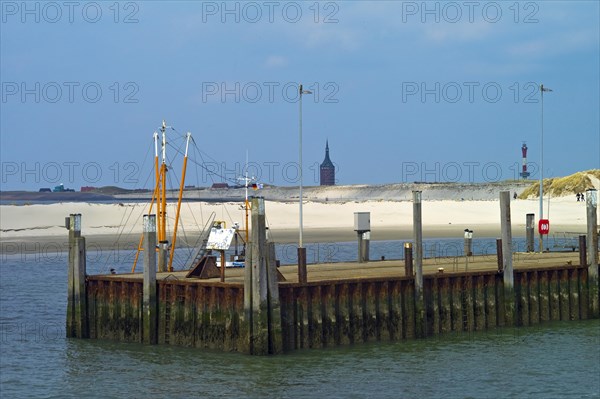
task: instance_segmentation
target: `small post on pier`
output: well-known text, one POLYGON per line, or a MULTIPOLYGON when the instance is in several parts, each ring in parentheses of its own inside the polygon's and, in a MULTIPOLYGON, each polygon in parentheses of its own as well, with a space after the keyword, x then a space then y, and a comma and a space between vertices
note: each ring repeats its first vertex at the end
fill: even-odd
POLYGON ((67 337, 84 338, 88 338, 87 309, 86 280, 86 259, 85 238, 81 236, 81 214, 71 214, 65 221, 69 231, 69 254, 68 277, 68 296, 67 319, 66 333, 67 337))
POLYGON ((600 316, 599 301, 600 289, 599 289, 598 266, 599 262, 598 257, 598 235, 597 212, 597 205, 598 201, 597 194, 597 190, 593 189, 587 189, 586 194, 587 222, 587 249, 588 273, 589 295, 590 300, 589 309, 591 318, 597 318, 600 316))
POLYGON ((157 330, 158 328, 158 317, 156 271, 157 264, 156 253, 156 243, 157 239, 156 224, 156 215, 143 215, 144 254, 143 289, 143 316, 142 314, 143 323, 142 327, 143 333, 143 342, 147 344, 157 344, 158 340, 157 330))
POLYGON ((515 324, 515 304, 514 285, 512 240, 510 202, 510 191, 500 191, 501 225, 503 269, 504 293, 504 302, 505 322, 507 326, 511 326, 515 324))
POLYGON ((473 255, 472 250, 472 243, 473 231, 469 229, 465 229, 464 232, 464 253, 465 257, 468 257, 473 255))
POLYGON ((247 326, 249 354, 262 355, 280 353, 282 349, 282 339, 277 271, 275 259, 272 260, 267 247, 266 233, 265 206, 263 198, 252 198, 252 204, 251 229, 249 251, 249 260, 245 268, 244 291, 244 303, 247 326))
POLYGON ((168 247, 169 241, 164 240, 159 242, 159 245, 158 250, 159 248, 158 257, 158 272, 165 272, 167 271, 168 259, 169 252, 168 247))
POLYGON ((415 319, 416 325, 415 332, 417 337, 425 337, 426 333, 426 316, 424 300, 423 283, 423 256, 422 233, 422 204, 421 206, 422 195, 422 191, 413 191, 413 230, 414 252, 413 252, 415 272, 415 319))
POLYGON ((526 216, 526 252, 535 252, 534 246, 535 234, 535 214, 529 212, 526 216))
POLYGON ((405 276, 409 277, 413 277, 414 275, 413 264, 413 247, 411 242, 405 242, 404 244, 404 248, 405 270, 405 276))
POLYGON ((369 254, 370 232, 370 212, 354 212, 354 230, 356 231, 358 239, 358 263, 364 263, 369 261, 369 254))

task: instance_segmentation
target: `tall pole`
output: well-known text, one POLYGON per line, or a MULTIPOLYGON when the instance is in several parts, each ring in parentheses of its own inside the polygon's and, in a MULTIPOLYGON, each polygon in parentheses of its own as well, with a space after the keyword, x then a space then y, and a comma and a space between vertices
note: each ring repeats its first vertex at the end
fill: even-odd
MULTIPOLYGON (((540 196, 539 205, 539 220, 543 219, 543 183, 544 161, 543 151, 544 147, 544 119, 543 115, 544 109, 544 91, 552 91, 551 89, 545 88, 543 84, 540 85, 541 99, 541 150, 540 175, 540 179, 539 198, 540 196)), ((540 234, 539 247, 539 253, 543 252, 543 236, 544 235, 540 234)))
POLYGON ((303 245, 303 177, 302 154, 302 98, 303 94, 312 94, 312 92, 308 90, 303 90, 302 83, 299 86, 299 235, 298 258, 298 274, 300 283, 304 283, 307 281, 306 264, 306 251, 303 245))
POLYGON ((302 136, 302 103, 303 87, 301 83, 299 89, 299 248, 303 248, 303 176, 302 165, 303 161, 302 150, 303 145, 302 136))

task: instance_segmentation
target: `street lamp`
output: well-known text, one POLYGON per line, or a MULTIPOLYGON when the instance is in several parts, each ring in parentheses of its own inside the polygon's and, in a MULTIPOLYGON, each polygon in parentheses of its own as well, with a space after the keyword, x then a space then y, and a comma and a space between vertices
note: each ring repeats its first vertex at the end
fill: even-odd
MULTIPOLYGON (((544 159, 543 155, 544 135, 544 131, 543 106, 544 92, 551 92, 552 90, 546 87, 542 84, 540 85, 541 99, 541 151, 540 174, 540 182, 539 195, 540 199, 539 201, 540 213, 539 220, 543 219, 543 181, 544 159)), ((540 233, 539 250, 541 254, 543 251, 543 234, 540 233)))
POLYGON ((306 266, 306 251, 303 245, 303 180, 302 157, 302 96, 305 94, 312 94, 312 92, 308 90, 304 90, 301 83, 299 86, 299 235, 298 258, 298 268, 299 282, 304 283, 307 281, 306 266))

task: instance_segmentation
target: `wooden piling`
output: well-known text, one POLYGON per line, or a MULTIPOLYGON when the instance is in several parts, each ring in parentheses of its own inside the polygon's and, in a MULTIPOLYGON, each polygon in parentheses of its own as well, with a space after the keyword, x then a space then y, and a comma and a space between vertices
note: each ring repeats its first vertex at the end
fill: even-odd
POLYGON ((307 270, 306 263, 307 265, 306 258, 306 248, 300 247, 297 249, 298 267, 298 281, 303 284, 307 283, 307 270))
POLYGON ((409 277, 413 277, 414 273, 413 266, 413 250, 412 243, 408 242, 404 242, 404 249, 405 271, 405 276, 409 277))
POLYGON ((501 224, 502 240, 503 268, 504 296, 504 312, 506 325, 510 326, 515 324, 515 305, 514 284, 512 240, 510 202, 510 191, 501 191, 500 196, 501 224))
MULTIPOLYGON (((149 344, 158 344, 158 311, 157 294, 156 271, 157 264, 156 253, 156 215, 143 215, 144 254, 143 289, 143 315, 142 319, 143 327, 143 342, 149 344)), ((165 298, 162 300, 166 301, 169 299, 165 298)))
POLYGON ((245 269, 245 313, 247 317, 247 331, 249 354, 264 355, 282 352, 282 337, 279 294, 276 263, 275 259, 270 259, 266 238, 265 204, 263 198, 252 198, 252 205, 250 245, 250 260, 245 269))
POLYGON ((421 191, 413 191, 413 229, 414 251, 415 279, 415 333, 417 337, 424 337, 426 332, 426 317, 423 288, 423 256, 422 233, 422 218, 421 191))
POLYGON ((588 283, 589 307, 590 317, 594 318, 598 318, 600 314, 599 298, 600 294, 598 272, 598 236, 597 213, 597 190, 593 189, 588 189, 586 193, 587 223, 587 248, 588 274, 588 283))
POLYGON ((586 236, 584 235, 579 235, 579 265, 582 267, 586 267, 588 266, 587 259, 587 251, 586 236))
POLYGON ((504 262, 502 248, 502 239, 496 239, 497 262, 498 272, 501 273, 503 272, 504 262))
POLYGON ((86 263, 85 240, 81 235, 81 214, 71 214, 66 220, 68 220, 69 238, 68 271, 68 277, 66 337, 88 338, 88 326, 86 282, 86 263))

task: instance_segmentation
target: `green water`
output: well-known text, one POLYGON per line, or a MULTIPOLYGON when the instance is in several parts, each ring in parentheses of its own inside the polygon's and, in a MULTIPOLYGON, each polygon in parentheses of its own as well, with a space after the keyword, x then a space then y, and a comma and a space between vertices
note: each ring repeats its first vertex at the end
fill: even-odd
POLYGON ((598 320, 556 323, 533 327, 392 343, 373 343, 348 347, 296 352, 276 357, 252 357, 238 354, 209 352, 190 348, 128 344, 101 341, 64 339, 64 326, 66 298, 66 258, 26 259, 3 256, 0 273, 0 397, 5 398, 99 398, 110 397, 161 398, 215 397, 236 398, 563 398, 600 398, 600 324, 598 320))

